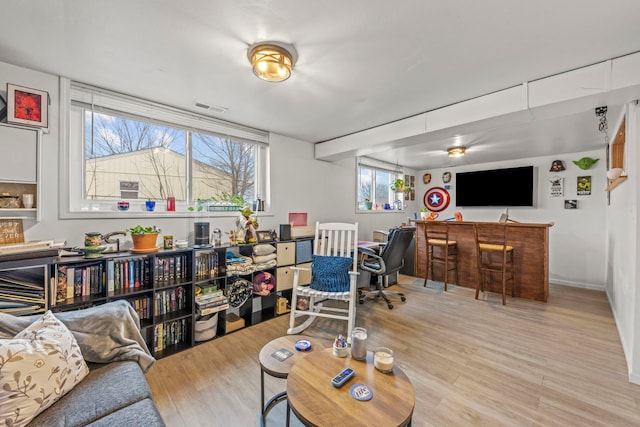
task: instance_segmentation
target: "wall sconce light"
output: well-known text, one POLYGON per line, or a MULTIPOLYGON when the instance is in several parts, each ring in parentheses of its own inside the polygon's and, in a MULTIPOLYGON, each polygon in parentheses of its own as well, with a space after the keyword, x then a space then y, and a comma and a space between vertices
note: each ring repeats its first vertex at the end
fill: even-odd
POLYGON ((466 147, 452 147, 447 150, 449 158, 450 157, 460 157, 465 155, 466 151, 466 147))
POLYGON ((273 82, 280 82, 286 80, 290 77, 297 55, 293 46, 278 42, 264 42, 255 44, 248 49, 248 59, 252 65, 254 74, 262 80, 273 82))

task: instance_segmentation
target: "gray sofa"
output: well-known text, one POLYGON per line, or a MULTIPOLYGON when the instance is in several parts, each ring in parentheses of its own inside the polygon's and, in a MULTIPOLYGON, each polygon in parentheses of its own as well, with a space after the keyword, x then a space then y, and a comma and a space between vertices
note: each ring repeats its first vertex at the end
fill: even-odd
MULTIPOLYGON (((54 314, 72 332, 90 369, 89 374, 65 395, 32 420, 28 426, 58 426, 62 427, 91 426, 120 427, 161 426, 165 425, 151 397, 151 393, 144 374, 155 362, 140 332, 140 322, 136 313, 127 301, 119 300, 90 308, 54 314)), ((17 317, 4 313, 0 313, 0 337, 12 338, 42 315, 17 317)))
POLYGON ((31 421, 29 427, 35 426, 50 427, 98 426, 111 427, 152 427, 165 425, 151 397, 151 393, 143 373, 137 362, 131 361, 119 361, 102 365, 90 364, 91 371, 76 387, 31 421))

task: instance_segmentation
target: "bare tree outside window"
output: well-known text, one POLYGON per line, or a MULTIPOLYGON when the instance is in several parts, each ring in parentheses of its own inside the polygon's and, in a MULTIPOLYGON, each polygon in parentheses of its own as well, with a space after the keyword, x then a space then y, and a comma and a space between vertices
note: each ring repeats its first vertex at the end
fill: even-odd
POLYGON ((193 172, 200 170, 201 175, 200 179, 201 185, 197 183, 194 176, 194 198, 206 198, 215 197, 224 193, 232 195, 241 195, 246 200, 252 200, 256 197, 254 193, 256 172, 255 168, 255 158, 256 150, 255 145, 235 141, 215 136, 198 133, 193 133, 192 138, 194 163, 193 164, 193 172), (200 193, 196 193, 195 188, 200 188, 200 193))
MULTIPOLYGON (((125 197, 158 200, 162 200, 171 195, 182 201, 186 200, 188 182, 186 158, 188 131, 158 124, 100 113, 85 111, 85 198, 97 200, 113 200, 125 197), (120 183, 127 181, 139 183, 139 192, 121 192, 120 183)), ((225 194, 242 196, 247 200, 253 200, 255 191, 255 173, 256 145, 200 133, 191 133, 192 144, 191 191, 193 199, 207 199, 225 194)))

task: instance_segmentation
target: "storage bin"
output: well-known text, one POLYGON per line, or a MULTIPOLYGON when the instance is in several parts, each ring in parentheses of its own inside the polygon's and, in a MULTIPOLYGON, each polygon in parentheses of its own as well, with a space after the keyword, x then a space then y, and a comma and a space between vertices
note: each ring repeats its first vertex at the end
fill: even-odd
POLYGON ((197 342, 209 340, 215 337, 217 333, 218 313, 212 314, 200 317, 195 323, 195 341, 197 342))

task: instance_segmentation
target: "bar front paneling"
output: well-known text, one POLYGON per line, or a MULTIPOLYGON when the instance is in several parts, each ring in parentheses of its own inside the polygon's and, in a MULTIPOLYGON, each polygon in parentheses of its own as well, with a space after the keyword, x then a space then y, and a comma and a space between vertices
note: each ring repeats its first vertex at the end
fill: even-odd
MULTIPOLYGON (((516 276, 514 293, 516 297, 546 302, 548 297, 548 231, 552 224, 508 223, 508 244, 515 247, 514 257, 516 276)), ((458 253, 458 285, 475 289, 479 279, 477 267, 477 259, 474 236, 474 222, 464 221, 460 222, 451 221, 449 238, 457 241, 458 253)), ((424 231, 426 221, 418 220, 416 224, 415 267, 415 275, 424 278, 426 273, 426 247, 424 231)), ((501 283, 498 275, 492 278, 491 291, 501 293, 501 283)), ((435 267, 435 281, 442 281, 442 271, 435 267)), ((449 283, 453 283, 453 273, 449 274, 449 283)))

